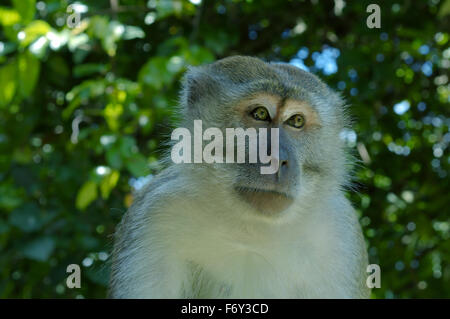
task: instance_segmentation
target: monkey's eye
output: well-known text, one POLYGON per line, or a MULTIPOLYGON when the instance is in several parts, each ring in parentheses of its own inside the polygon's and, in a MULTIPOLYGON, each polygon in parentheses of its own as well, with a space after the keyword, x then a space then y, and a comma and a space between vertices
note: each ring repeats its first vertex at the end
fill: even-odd
POLYGON ((251 114, 255 120, 266 121, 270 120, 270 118, 268 110, 264 107, 261 106, 254 109, 251 114))
POLYGON ((303 115, 299 114, 296 114, 289 118, 286 123, 291 126, 296 128, 299 129, 303 127, 305 123, 305 119, 303 115))

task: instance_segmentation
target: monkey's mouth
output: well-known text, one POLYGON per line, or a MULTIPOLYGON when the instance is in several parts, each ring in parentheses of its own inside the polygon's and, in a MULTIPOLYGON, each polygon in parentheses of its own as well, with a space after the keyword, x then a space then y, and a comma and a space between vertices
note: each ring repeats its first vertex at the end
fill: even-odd
POLYGON ((276 191, 260 189, 248 187, 242 187, 240 186, 235 188, 236 191, 242 199, 252 206, 259 212, 266 215, 270 215, 277 214, 283 211, 289 207, 292 203, 294 201, 293 197, 289 196, 288 194, 276 191))

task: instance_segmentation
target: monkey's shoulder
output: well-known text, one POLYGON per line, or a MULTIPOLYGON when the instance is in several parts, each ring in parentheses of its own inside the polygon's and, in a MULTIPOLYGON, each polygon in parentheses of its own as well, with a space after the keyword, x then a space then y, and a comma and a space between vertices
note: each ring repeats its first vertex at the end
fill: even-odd
POLYGON ((155 201, 168 200, 172 197, 177 193, 182 191, 185 187, 182 177, 177 170, 172 167, 169 167, 158 174, 154 176, 140 189, 133 194, 133 203, 130 209, 136 209, 140 207, 145 207, 155 203, 155 201))

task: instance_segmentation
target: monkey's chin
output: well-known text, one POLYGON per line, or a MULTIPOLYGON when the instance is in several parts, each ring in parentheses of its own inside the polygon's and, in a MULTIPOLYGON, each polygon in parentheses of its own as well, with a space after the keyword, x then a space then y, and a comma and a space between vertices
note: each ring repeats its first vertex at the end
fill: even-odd
POLYGON ((243 187, 236 187, 235 189, 239 195, 243 200, 249 204, 254 208, 260 213, 266 215, 277 215, 287 209, 294 201, 292 197, 287 195, 287 194, 274 191, 243 187))

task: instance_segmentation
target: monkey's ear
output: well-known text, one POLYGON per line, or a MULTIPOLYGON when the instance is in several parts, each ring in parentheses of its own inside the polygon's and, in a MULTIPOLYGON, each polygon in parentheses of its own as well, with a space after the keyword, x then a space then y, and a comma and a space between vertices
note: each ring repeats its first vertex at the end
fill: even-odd
POLYGON ((202 99, 210 97, 218 94, 220 87, 219 82, 215 73, 209 64, 204 66, 194 67, 189 67, 187 72, 186 72, 182 81, 182 93, 181 97, 183 105, 186 107, 191 107, 202 99))

